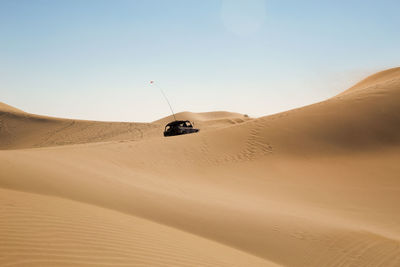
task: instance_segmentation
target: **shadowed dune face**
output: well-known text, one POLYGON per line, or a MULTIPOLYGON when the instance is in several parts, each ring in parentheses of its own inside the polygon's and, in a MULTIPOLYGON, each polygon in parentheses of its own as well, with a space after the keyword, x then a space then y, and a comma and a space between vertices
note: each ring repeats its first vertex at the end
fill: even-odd
POLYGON ((206 239, 146 220, 133 216, 98 207, 59 198, 0 189, 0 203, 2 207, 2 213, 8 217, 0 217, 0 231, 3 244, 7 245, 1 247, 2 256, 0 260, 2 266, 148 266, 196 266, 200 263, 204 266, 244 266, 248 264, 255 266, 277 266, 262 259, 206 239))
POLYGON ((400 266, 400 208, 394 203, 400 203, 400 67, 373 75, 338 96, 310 106, 256 119, 242 119, 240 114, 220 113, 199 114, 185 113, 180 115, 205 124, 206 130, 196 134, 167 138, 159 137, 163 121, 146 124, 120 124, 64 120, 10 112, 1 112, 1 121, 6 123, 11 142, 1 141, 2 146, 15 149, 0 151, 1 222, 0 235, 5 237, 0 253, 8 256, 0 258, 0 264, 23 264, 35 266, 76 265, 227 266, 353 266, 400 266), (130 125, 144 130, 144 137, 136 139, 121 130, 130 125), (59 129, 49 141, 31 145, 41 139, 43 129, 59 129), (113 127, 117 135, 102 135, 104 130, 113 127), (63 140, 80 145, 58 146, 63 140), (73 122, 78 125, 64 127, 73 122), (216 121, 224 122, 215 126, 216 121))

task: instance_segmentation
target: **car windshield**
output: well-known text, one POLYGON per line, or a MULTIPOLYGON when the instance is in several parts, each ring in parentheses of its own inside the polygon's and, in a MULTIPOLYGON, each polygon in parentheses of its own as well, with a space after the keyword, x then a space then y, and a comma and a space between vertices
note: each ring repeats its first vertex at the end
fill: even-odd
POLYGON ((190 121, 178 121, 175 123, 171 123, 171 124, 166 126, 165 129, 165 131, 171 131, 175 128, 182 127, 188 127, 193 128, 193 127, 190 121))

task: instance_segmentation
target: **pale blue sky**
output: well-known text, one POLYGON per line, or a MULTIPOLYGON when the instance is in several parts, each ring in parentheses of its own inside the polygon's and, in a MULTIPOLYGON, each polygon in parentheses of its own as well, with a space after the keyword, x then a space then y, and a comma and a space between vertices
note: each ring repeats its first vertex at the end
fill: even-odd
POLYGON ((400 65, 400 1, 377 1, 359 0, 337 1, 277 1, 159 0, 126 1, 96 0, 41 1, 0 0, 0 101, 32 113, 71 118, 122 121, 151 121, 169 115, 169 108, 157 88, 150 87, 149 81, 154 80, 165 90, 175 111, 202 111, 225 110, 246 113, 252 116, 262 116, 326 99, 344 90, 364 76, 383 69, 400 65))

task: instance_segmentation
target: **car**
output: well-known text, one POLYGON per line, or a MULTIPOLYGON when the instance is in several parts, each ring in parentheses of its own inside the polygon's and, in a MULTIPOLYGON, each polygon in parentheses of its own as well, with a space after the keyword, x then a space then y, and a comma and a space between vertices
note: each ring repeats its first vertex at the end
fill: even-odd
POLYGON ((199 129, 193 128, 193 126, 191 122, 187 120, 176 120, 174 121, 169 123, 165 126, 164 135, 165 137, 172 136, 187 134, 189 134, 199 132, 199 129))

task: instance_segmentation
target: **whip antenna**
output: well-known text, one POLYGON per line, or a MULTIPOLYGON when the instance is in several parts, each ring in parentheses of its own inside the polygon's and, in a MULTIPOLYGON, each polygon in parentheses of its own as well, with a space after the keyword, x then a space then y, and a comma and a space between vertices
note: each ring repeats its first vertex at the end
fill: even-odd
POLYGON ((166 95, 160 86, 157 85, 159 84, 155 84, 154 81, 150 81, 151 86, 152 85, 155 85, 161 92, 163 96, 167 102, 169 106, 175 121, 176 121, 176 118, 174 112, 170 103, 166 95))

